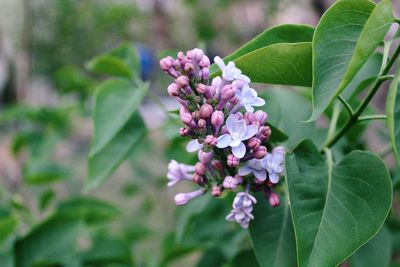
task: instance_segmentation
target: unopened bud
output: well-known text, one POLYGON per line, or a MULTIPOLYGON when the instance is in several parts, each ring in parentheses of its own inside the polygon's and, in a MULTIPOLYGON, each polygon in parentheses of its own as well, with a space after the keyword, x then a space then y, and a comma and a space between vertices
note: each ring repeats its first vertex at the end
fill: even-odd
POLYGON ((213 107, 209 104, 206 103, 202 105, 200 109, 200 117, 204 119, 210 118, 213 113, 213 107))
POLYGON ((161 59, 159 63, 162 70, 167 71, 173 66, 174 62, 173 58, 169 56, 167 57, 166 57, 162 59, 161 59))
POLYGON ((236 91, 233 89, 232 85, 228 84, 229 85, 225 85, 222 89, 221 94, 222 99, 226 100, 230 100, 233 96, 235 96, 236 91))
POLYGON ((189 78, 186 76, 184 76, 182 75, 178 77, 175 81, 181 88, 183 88, 189 85, 189 78))
POLYGON ((201 150, 199 150, 198 155, 198 159, 199 159, 201 163, 206 164, 210 163, 212 160, 214 156, 214 153, 212 152, 205 152, 201 150))
POLYGON ((212 166, 216 169, 221 171, 222 169, 223 171, 223 167, 220 161, 218 160, 213 160, 212 162, 212 166))
POLYGON ((210 65, 210 59, 205 55, 204 55, 199 63, 199 66, 202 68, 208 68, 210 65))
POLYGON ((262 139, 262 141, 268 140, 270 137, 272 133, 271 128, 268 126, 261 126, 259 131, 260 139, 262 139))
POLYGON ((211 135, 210 135, 206 136, 206 137, 204 141, 205 144, 212 147, 216 146, 216 145, 218 141, 218 140, 215 136, 211 135))
POLYGON ((236 158, 233 154, 229 154, 231 155, 228 155, 227 160, 227 165, 230 167, 235 167, 239 165, 240 161, 240 159, 236 158))
POLYGON ((173 97, 178 97, 180 94, 180 90, 179 86, 175 83, 171 83, 168 87, 167 90, 169 95, 173 97))
POLYGON ((194 173, 192 179, 193 183, 194 183, 200 186, 204 186, 205 182, 204 184, 204 180, 203 177, 199 175, 196 173, 194 173))
POLYGON ((224 122, 224 113, 221 111, 214 111, 211 117, 211 124, 216 127, 220 127, 224 122))
POLYGON ((211 189, 211 193, 214 197, 218 197, 221 196, 222 192, 222 188, 220 187, 221 186, 213 185, 211 189))
POLYGON ((202 80, 207 81, 209 78, 209 69, 207 68, 202 68, 201 72, 201 76, 202 80))
POLYGON ((184 137, 188 135, 189 130, 187 128, 181 127, 179 130, 179 132, 180 136, 184 137))
POLYGON ((195 67, 192 63, 188 62, 186 64, 185 62, 184 68, 185 72, 190 73, 195 69, 195 67))
POLYGON ((199 129, 204 130, 206 129, 207 124, 205 120, 203 119, 199 119, 197 124, 198 124, 199 129))
POLYGON ((244 119, 248 125, 251 124, 252 124, 252 122, 256 120, 256 118, 255 114, 250 112, 246 112, 244 115, 244 119))
POLYGON ((280 200, 279 195, 276 195, 278 194, 272 192, 269 197, 269 203, 271 207, 275 207, 280 205, 280 200))
POLYGON ((209 90, 207 86, 207 85, 200 83, 196 86, 196 90, 199 94, 203 94, 203 95, 209 90))
POLYGON ((261 140, 255 137, 253 137, 249 139, 248 143, 248 147, 251 149, 257 149, 261 144, 261 140))
POLYGON ((267 117, 267 113, 265 113, 265 112, 261 110, 257 110, 254 114, 255 118, 259 123, 260 126, 264 125, 267 120, 268 116, 267 117))
POLYGON ((267 153, 267 148, 264 146, 260 146, 256 149, 254 149, 254 157, 257 159, 261 159, 265 157, 267 153))
POLYGON ((199 163, 196 163, 195 168, 195 173, 198 175, 203 176, 205 174, 206 170, 205 166, 201 162, 197 162, 199 163))
POLYGON ((192 114, 192 118, 195 120, 199 120, 200 118, 200 113, 197 109, 196 111, 194 111, 190 114, 192 114))

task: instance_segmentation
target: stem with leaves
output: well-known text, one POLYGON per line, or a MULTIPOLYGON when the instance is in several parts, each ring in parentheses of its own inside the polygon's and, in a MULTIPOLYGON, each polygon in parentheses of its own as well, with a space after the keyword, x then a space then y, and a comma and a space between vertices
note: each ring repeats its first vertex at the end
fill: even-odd
POLYGON ((359 118, 368 105, 384 81, 385 81, 394 77, 388 74, 393 65, 400 54, 400 44, 396 49, 393 55, 388 62, 375 82, 370 91, 364 99, 358 108, 352 113, 351 113, 350 117, 343 127, 331 138, 329 138, 324 145, 324 149, 332 147, 335 144, 345 135, 350 128, 360 120, 383 119, 382 115, 372 116, 366 116, 359 118))

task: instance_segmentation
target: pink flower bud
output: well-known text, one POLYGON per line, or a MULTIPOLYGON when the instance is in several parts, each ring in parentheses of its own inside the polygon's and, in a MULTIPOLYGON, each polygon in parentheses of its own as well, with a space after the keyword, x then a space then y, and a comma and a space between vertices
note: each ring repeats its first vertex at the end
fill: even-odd
POLYGON ((207 68, 202 68, 201 72, 201 76, 202 80, 206 80, 205 81, 209 79, 209 69, 207 68))
POLYGON ((240 161, 241 160, 237 158, 232 154, 231 154, 227 156, 227 165, 230 167, 235 167, 239 165, 240 161))
POLYGON ((201 163, 206 164, 211 163, 212 160, 214 156, 214 153, 212 152, 205 152, 201 150, 199 150, 198 155, 198 159, 199 159, 201 163))
POLYGON ((169 56, 167 57, 166 57, 162 59, 161 59, 159 63, 162 70, 167 71, 173 66, 174 62, 173 58, 169 56))
POLYGON ((224 113, 221 111, 214 111, 211 117, 211 124, 216 127, 220 127, 224 122, 224 113))
POLYGON ((189 78, 186 76, 185 76, 182 75, 178 77, 175 81, 178 85, 179 86, 182 88, 183 88, 189 85, 189 78))
POLYGON ((227 84, 229 85, 225 85, 222 89, 221 94, 222 99, 226 100, 230 100, 234 95, 235 97, 236 90, 231 86, 233 85, 227 84))
POLYGON ((233 97, 229 100, 229 102, 232 106, 232 107, 238 104, 239 103, 239 99, 235 96, 233 97))
POLYGON ((243 177, 237 174, 237 175, 234 176, 234 177, 237 181, 238 184, 242 184, 243 182, 243 177))
POLYGON ((205 174, 206 170, 205 166, 201 162, 197 162, 199 163, 196 163, 195 168, 195 173, 198 175, 203 176, 205 174))
POLYGON ((254 149, 254 157, 257 159, 261 159, 265 157, 267 153, 267 148, 264 146, 260 146, 256 149, 254 149))
POLYGON ((179 86, 175 83, 171 83, 168 87, 167 90, 169 95, 173 97, 178 97, 180 94, 180 90, 179 86))
POLYGON ((209 58, 205 55, 204 55, 199 63, 199 66, 202 68, 208 68, 210 66, 210 62, 209 58))
POLYGON ((186 108, 181 107, 180 110, 180 117, 182 122, 188 125, 190 125, 190 124, 192 120, 192 116, 189 112, 184 109, 186 108))
POLYGON ((206 137, 204 141, 205 144, 212 147, 216 146, 216 145, 218 141, 218 140, 215 136, 211 135, 210 135, 206 136, 206 137))
POLYGON ((238 180, 235 178, 231 176, 226 176, 224 179, 223 183, 223 187, 227 189, 231 189, 233 190, 237 188, 238 184, 238 180))
POLYGON ((249 139, 248 143, 248 147, 251 149, 257 149, 261 144, 261 140, 255 137, 253 137, 249 139))
POLYGON ((188 201, 194 198, 204 194, 205 192, 204 188, 199 190, 188 193, 180 193, 176 195, 175 196, 174 198, 176 205, 183 205, 187 204, 188 201))
POLYGON ((196 91, 200 94, 204 94, 209 90, 208 88, 205 84, 199 83, 196 88, 196 91))
POLYGON ((184 137, 188 135, 189 130, 186 128, 183 127, 179 129, 179 132, 180 136, 184 137))
POLYGON ((246 112, 244 115, 244 119, 248 125, 252 124, 252 122, 256 120, 256 118, 255 114, 250 112, 246 112))
POLYGON ((261 141, 265 141, 269 139, 272 133, 271 128, 268 126, 261 126, 259 130, 259 139, 260 137, 261 141))
POLYGON ((197 110, 191 113, 192 114, 192 118, 195 120, 199 120, 200 118, 200 112, 197 110))
POLYGON ((219 170, 223 170, 223 166, 219 160, 214 160, 212 161, 212 165, 215 169, 219 170))
POLYGON ((185 72, 190 73, 195 69, 195 67, 192 63, 188 62, 186 64, 185 62, 184 68, 185 72))
POLYGON ((202 50, 198 48, 194 48, 194 49, 190 51, 190 58, 197 62, 200 62, 203 58, 204 54, 203 50, 202 50))
POLYGON ((209 104, 206 103, 202 105, 200 109, 200 117, 204 119, 210 118, 213 113, 213 107, 209 104))
POLYGON ((278 194, 272 192, 269 197, 269 205, 270 203, 271 207, 275 207, 280 205, 280 200, 279 195, 276 195, 278 194))
POLYGON ((203 177, 199 175, 196 173, 194 173, 192 179, 193 183, 194 183, 200 186, 204 186, 205 182, 204 184, 204 180, 203 177))
POLYGON ((198 124, 199 129, 204 130, 206 129, 207 124, 205 120, 203 119, 199 119, 197 124, 198 124))
POLYGON ((265 113, 265 112, 261 110, 257 110, 254 114, 255 118, 259 123, 260 126, 264 125, 267 120, 267 113, 265 113))
POLYGON ((225 124, 221 129, 221 134, 226 134, 230 132, 228 130, 225 124))
POLYGON ((213 185, 211 189, 211 193, 214 197, 218 197, 221 196, 222 192, 222 188, 220 187, 221 186, 213 185))

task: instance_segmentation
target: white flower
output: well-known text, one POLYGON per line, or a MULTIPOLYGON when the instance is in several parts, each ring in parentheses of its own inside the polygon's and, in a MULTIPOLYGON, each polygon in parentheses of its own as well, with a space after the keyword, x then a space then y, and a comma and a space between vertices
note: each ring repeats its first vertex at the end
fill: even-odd
POLYGON ((225 80, 230 82, 234 80, 241 80, 245 82, 250 83, 250 80, 247 76, 243 74, 242 73, 240 69, 236 68, 235 63, 231 61, 230 61, 226 66, 224 62, 220 57, 216 56, 214 59, 214 61, 222 71, 222 78, 225 80))
POLYGON ((245 108, 247 112, 254 112, 254 110, 253 106, 258 107, 262 106, 265 104, 265 100, 257 96, 257 92, 254 89, 250 88, 248 84, 244 84, 242 88, 242 89, 237 91, 236 96, 239 100, 239 105, 245 108))
POLYGON ((283 163, 284 161, 285 151, 283 147, 280 146, 273 149, 272 153, 267 153, 267 154, 264 159, 265 159, 265 164, 267 172, 268 170, 269 176, 269 180, 274 184, 279 182, 279 175, 282 175, 284 170, 283 163))
POLYGON ((246 152, 246 147, 242 141, 246 140, 250 138, 255 135, 258 131, 258 127, 255 125, 246 125, 246 122, 242 119, 237 119, 235 115, 231 114, 228 118, 226 122, 227 129, 229 133, 223 135, 218 138, 218 142, 216 146, 219 148, 225 148, 231 146, 233 155, 237 158, 243 158, 246 152))
POLYGON ((192 140, 187 144, 186 149, 188 152, 194 152, 199 150, 202 149, 203 145, 204 144, 200 144, 197 139, 193 139, 195 140, 192 140))
POLYGON ((265 158, 261 159, 253 159, 249 160, 245 166, 239 168, 238 173, 241 176, 245 176, 251 173, 253 173, 256 178, 261 181, 265 181, 267 177, 266 176, 266 162, 265 158))
POLYGON ((243 228, 248 228, 250 220, 255 218, 254 217, 251 212, 252 212, 253 208, 253 204, 257 203, 256 199, 253 196, 246 192, 240 192, 236 194, 232 207, 234 207, 233 208, 226 218, 226 220, 231 221, 235 221, 240 224, 243 228))
POLYGON ((169 187, 173 186, 182 180, 192 180, 192 175, 195 170, 194 166, 184 164, 176 162, 178 161, 172 160, 171 160, 168 166, 168 170, 167 177, 169 181, 168 184, 169 187))

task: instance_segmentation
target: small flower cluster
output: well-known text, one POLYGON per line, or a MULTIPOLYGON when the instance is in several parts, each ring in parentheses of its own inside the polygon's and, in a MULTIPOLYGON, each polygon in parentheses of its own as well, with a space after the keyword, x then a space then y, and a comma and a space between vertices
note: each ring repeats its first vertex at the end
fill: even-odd
POLYGON ((252 210, 256 200, 250 193, 257 191, 262 191, 272 207, 280 204, 279 197, 272 189, 279 181, 279 177, 284 171, 283 165, 285 152, 283 147, 276 147, 269 152, 271 148, 268 142, 271 135, 271 130, 267 123, 267 114, 260 110, 254 112, 254 107, 264 106, 265 101, 257 96, 257 92, 250 87, 250 79, 246 76, 235 66, 234 62, 225 63, 220 57, 215 57, 214 61, 221 70, 222 74, 210 80, 210 60, 201 49, 196 48, 185 53, 179 52, 176 59, 169 57, 163 58, 160 62, 161 69, 175 79, 168 87, 168 94, 181 104, 179 115, 184 125, 179 132, 181 136, 193 139, 187 144, 187 152, 193 152, 198 151, 198 162, 193 166, 171 161, 168 167, 168 186, 172 186, 183 180, 191 180, 201 188, 189 193, 180 193, 175 196, 176 205, 184 205, 191 199, 210 191, 213 196, 218 197, 225 191, 233 191, 237 192, 231 213, 225 219, 239 223, 243 228, 247 228, 251 219, 253 219, 252 210))

